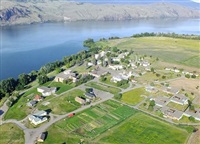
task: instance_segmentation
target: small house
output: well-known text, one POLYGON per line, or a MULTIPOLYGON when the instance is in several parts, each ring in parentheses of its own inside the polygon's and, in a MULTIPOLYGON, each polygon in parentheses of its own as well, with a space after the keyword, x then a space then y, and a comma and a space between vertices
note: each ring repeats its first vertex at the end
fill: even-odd
POLYGON ((85 96, 91 99, 95 99, 96 97, 97 96, 93 93, 85 93, 85 96))
POLYGON ((40 134, 37 140, 39 142, 44 142, 47 136, 47 132, 44 132, 40 134))
POLYGON ((81 104, 85 104, 86 102, 86 100, 81 97, 77 97, 79 96, 75 97, 75 101, 81 104))
POLYGON ((33 100, 29 102, 28 101, 27 106, 32 107, 34 107, 37 103, 37 101, 33 100))
POLYGON ((73 72, 70 70, 65 70, 65 71, 60 73, 57 75, 56 76, 54 80, 54 81, 63 83, 65 81, 69 79, 73 80, 72 81, 72 82, 76 82, 77 80, 77 74, 73 72))
POLYGON ((42 93, 43 96, 49 96, 53 94, 55 94, 55 93, 57 89, 56 87, 47 87, 43 86, 38 88, 37 87, 37 91, 41 93, 42 93))
POLYGON ((34 100, 39 102, 40 101, 44 100, 43 99, 43 97, 39 95, 35 95, 35 96, 34 100))

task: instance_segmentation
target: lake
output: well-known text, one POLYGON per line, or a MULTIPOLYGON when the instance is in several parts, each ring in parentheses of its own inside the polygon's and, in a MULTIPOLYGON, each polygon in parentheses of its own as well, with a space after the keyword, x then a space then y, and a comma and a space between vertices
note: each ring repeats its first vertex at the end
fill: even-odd
POLYGON ((4 27, 1 28, 1 39, 0 43, 1 47, 0 53, 1 57, 0 62, 0 80, 5 79, 11 77, 17 78, 18 75, 22 73, 28 73, 34 70, 38 70, 41 66, 45 64, 57 60, 61 60, 65 56, 73 54, 85 49, 82 45, 84 40, 89 38, 93 38, 94 40, 98 40, 101 38, 107 38, 112 36, 127 37, 137 33, 146 32, 173 32, 181 34, 193 34, 200 35, 200 27, 199 29, 200 19, 171 19, 155 20, 142 20, 120 21, 85 21, 61 23, 49 23, 41 24, 23 25, 4 27))

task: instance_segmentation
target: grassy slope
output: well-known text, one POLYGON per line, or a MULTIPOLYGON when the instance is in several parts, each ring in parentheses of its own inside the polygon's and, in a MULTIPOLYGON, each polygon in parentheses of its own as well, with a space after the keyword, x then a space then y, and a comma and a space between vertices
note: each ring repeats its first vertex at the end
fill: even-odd
POLYGON ((120 126, 104 134, 106 135, 100 139, 99 144, 104 143, 126 144, 132 143, 137 144, 145 143, 146 144, 154 144, 158 143, 167 144, 179 144, 177 143, 183 144, 186 140, 190 133, 185 130, 172 125, 162 121, 156 119, 142 113, 138 113, 135 115, 120 126))
POLYGON ((197 40, 178 39, 163 37, 142 37, 140 38, 128 38, 113 40, 102 42, 97 42, 100 44, 105 46, 107 45, 112 46, 116 46, 121 49, 128 49, 128 50, 132 49, 136 52, 142 54, 152 55, 153 56, 158 57, 164 61, 174 63, 200 68, 200 63, 199 65, 200 59, 199 54, 200 46, 200 42, 197 40))
POLYGON ((23 131, 19 129, 16 125, 9 123, 8 124, 4 124, 0 126, 0 143, 3 144, 23 144, 24 142, 24 135, 23 131))

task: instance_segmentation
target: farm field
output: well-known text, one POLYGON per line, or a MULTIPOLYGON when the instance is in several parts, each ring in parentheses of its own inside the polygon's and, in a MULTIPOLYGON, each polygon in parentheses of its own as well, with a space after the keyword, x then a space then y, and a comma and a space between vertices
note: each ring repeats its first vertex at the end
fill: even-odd
POLYGON ((4 124, 0 126, 0 143, 3 144, 24 144, 24 135, 23 131, 14 124, 10 123, 6 123, 8 124, 4 124))
POLYGON ((62 143, 64 142, 69 143, 72 141, 76 142, 80 142, 80 138, 81 138, 88 142, 91 142, 93 138, 94 138, 111 128, 123 121, 129 117, 137 113, 137 111, 127 106, 111 100, 105 102, 95 106, 83 111, 83 112, 79 113, 73 117, 64 119, 58 122, 53 125, 48 129, 49 135, 44 143, 48 143, 52 142, 57 143, 62 143), (59 136, 54 138, 53 134, 57 133, 55 134, 59 136), (67 141, 62 141, 65 140, 67 141))
POLYGON ((97 89, 100 90, 108 92, 114 94, 119 93, 121 90, 117 88, 110 86, 104 85, 100 83, 94 82, 90 82, 85 85, 87 86, 92 87, 97 89))
POLYGON ((40 105, 38 109, 42 110, 51 109, 52 111, 52 113, 57 114, 64 114, 68 112, 72 111, 80 107, 81 105, 79 103, 75 101, 75 97, 78 96, 83 96, 84 98, 84 92, 82 90, 76 89, 77 90, 70 91, 60 96, 49 101, 50 103, 50 104, 46 106, 42 105, 40 105))
POLYGON ((100 144, 108 143, 123 144, 139 144, 143 143, 148 144, 184 144, 191 133, 192 128, 190 127, 181 128, 159 120, 142 113, 137 113, 125 121, 119 126, 117 126, 112 129, 96 139, 96 141, 100 144))
POLYGON ((149 95, 149 93, 145 91, 144 87, 140 88, 134 89, 133 90, 123 93, 122 96, 121 101, 126 103, 128 104, 135 105, 139 103, 140 102, 145 99, 144 96, 144 95, 147 96, 149 95))
POLYGON ((199 64, 200 58, 198 54, 199 52, 199 46, 200 42, 198 40, 180 39, 176 38, 160 37, 142 37, 138 38, 127 38, 114 40, 104 41, 98 42, 99 45, 107 46, 111 46, 111 47, 115 46, 121 49, 128 49, 128 50, 132 49, 136 52, 140 54, 153 55, 151 56, 157 57, 164 61, 174 63, 200 68, 199 64))

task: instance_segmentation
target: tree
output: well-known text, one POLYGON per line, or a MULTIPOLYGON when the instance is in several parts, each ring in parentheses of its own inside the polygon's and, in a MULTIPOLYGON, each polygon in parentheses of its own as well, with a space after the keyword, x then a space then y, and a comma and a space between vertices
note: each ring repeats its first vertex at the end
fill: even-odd
POLYGON ((100 81, 104 82, 105 81, 108 79, 106 77, 102 75, 100 78, 100 81))
POLYGON ((9 78, 9 79, 1 81, 0 86, 2 92, 5 93, 10 93, 14 91, 17 84, 16 80, 13 78, 9 78))
POLYGON ((193 122, 195 121, 195 118, 191 116, 188 118, 188 119, 193 122))
POLYGON ((20 74, 18 77, 19 84, 23 86, 27 85, 31 80, 30 76, 26 74, 22 73, 24 74, 20 74))
POLYGON ((154 68, 151 68, 151 72, 155 72, 154 68))
POLYGON ((41 85, 49 81, 49 77, 48 79, 47 75, 39 75, 38 78, 38 83, 41 85))
POLYGON ((122 98, 122 94, 120 93, 116 94, 115 93, 114 98, 120 100, 122 98))
POLYGON ((94 92, 93 91, 93 89, 91 88, 87 88, 84 90, 88 93, 94 92))
POLYGON ((191 77, 192 78, 196 78, 196 75, 193 74, 191 77))
POLYGON ((190 75, 188 74, 185 75, 186 78, 190 78, 190 75))
POLYGON ((153 107, 155 106, 155 101, 153 100, 151 100, 149 105, 153 107))

